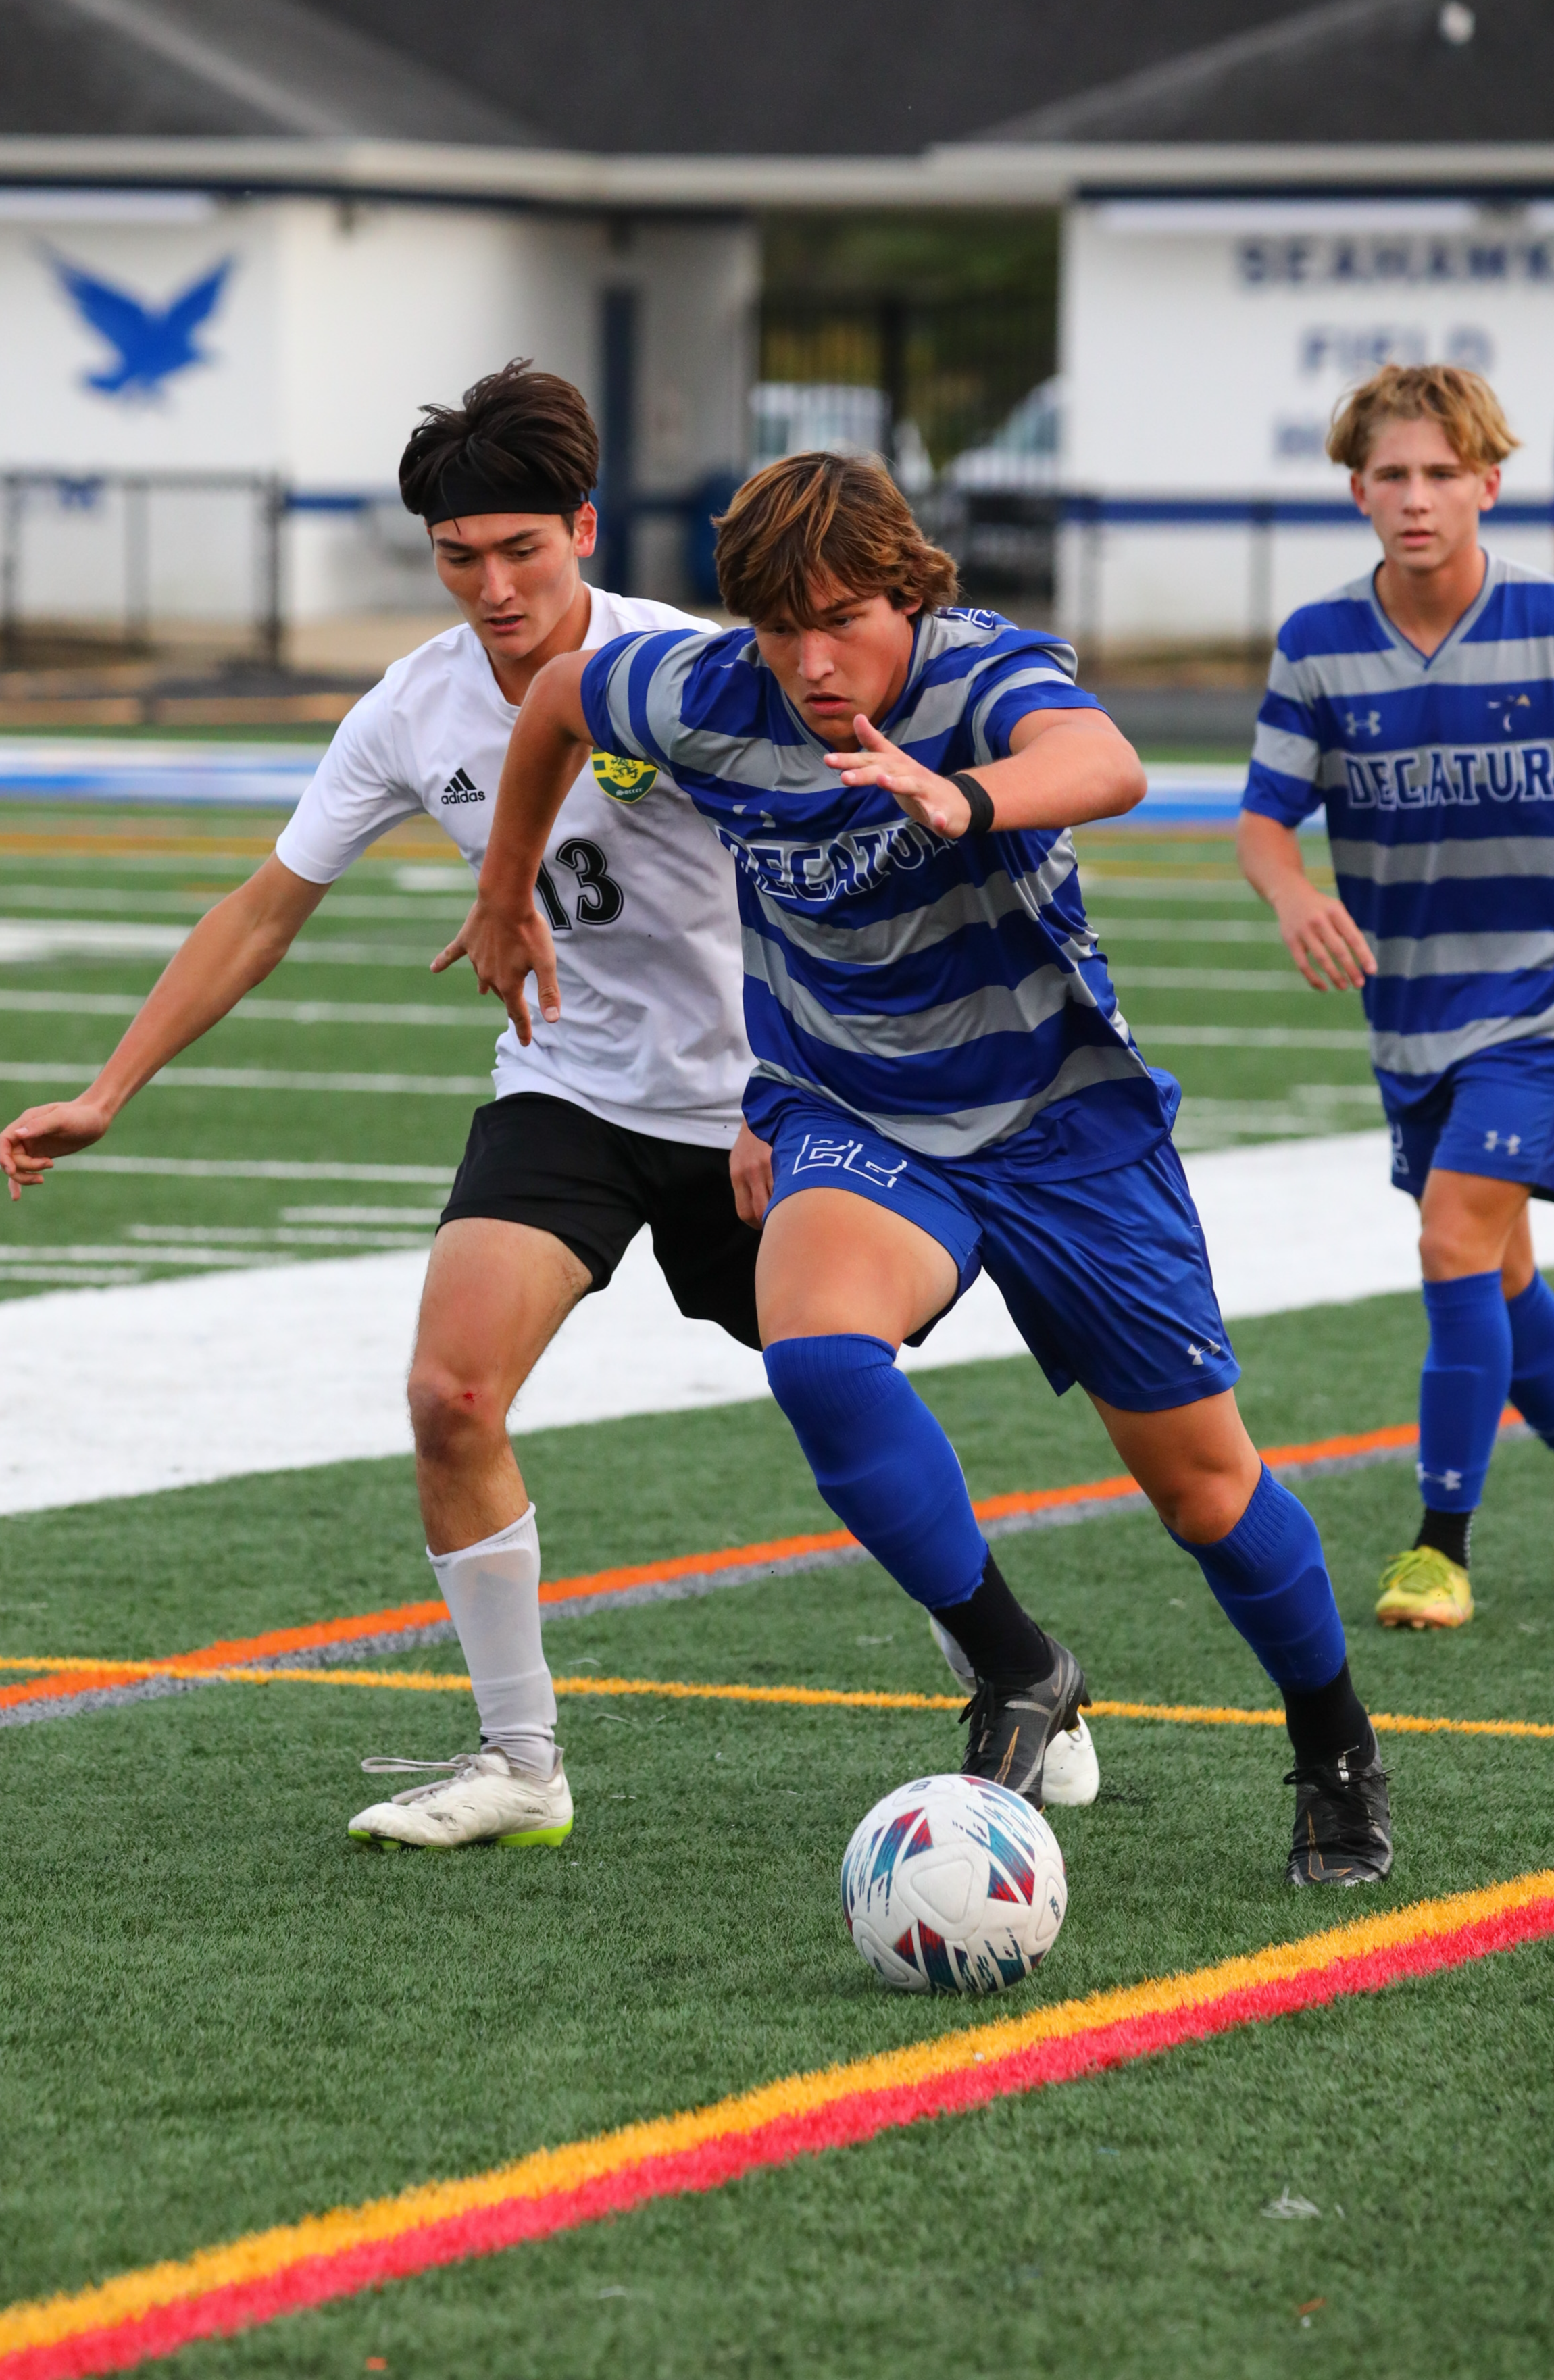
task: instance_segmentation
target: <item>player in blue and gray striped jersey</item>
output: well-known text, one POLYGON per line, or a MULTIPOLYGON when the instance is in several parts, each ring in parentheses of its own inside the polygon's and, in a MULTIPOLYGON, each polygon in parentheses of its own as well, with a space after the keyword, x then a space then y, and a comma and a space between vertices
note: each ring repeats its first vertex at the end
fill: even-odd
POLYGON ((1279 634, 1240 822, 1243 867, 1277 912, 1287 944, 1307 983, 1363 989, 1375 1069, 1392 1135, 1392 1182, 1421 1202, 1421 1260, 1431 1341, 1421 1380, 1418 1476, 1425 1508, 1414 1547, 1385 1564, 1377 1615, 1390 1626, 1458 1626, 1472 1618, 1468 1541, 1506 1397, 1554 1444, 1554 1296, 1534 1266, 1527 1199, 1554 1196, 1554 581, 1485 553, 1478 524, 1499 492, 1500 464, 1515 443, 1493 393, 1477 375, 1449 367, 1387 367, 1340 411, 1328 444, 1384 549, 1376 572, 1295 613, 1279 634), (1294 830, 1324 804, 1339 897, 1321 895, 1305 877, 1294 830))
POLYGON ((1297 1828, 1287 1873, 1295 1884, 1365 1882, 1387 1874, 1391 1853, 1385 1778, 1345 1660, 1344 1639, 1314 1524, 1260 1462, 1236 1413, 1232 1356, 1193 1203, 1169 1136, 1178 1087, 1139 1055, 1086 919, 1069 827, 1131 808, 1144 789, 1136 757, 1092 698, 1076 688, 1069 648, 989 613, 953 609, 953 565, 925 541, 889 477, 875 465, 814 454, 785 459, 746 484, 719 529, 724 600, 756 625, 717 635, 634 634, 540 674, 507 759, 479 898, 460 942, 524 1028, 529 971, 546 1018, 557 1013, 553 953, 533 892, 550 817, 589 743, 647 762, 702 813, 736 861, 754 1073, 744 1099, 747 1123, 771 1151, 757 1294, 768 1378, 834 1512, 929 1614, 952 1665, 972 1683, 966 1771, 1043 1800, 1049 1748, 1074 1731, 1087 1688, 1077 1659, 1038 1627, 1011 1593, 978 1528, 953 1448, 894 1361, 987 1268, 1055 1390, 1083 1385, 1129 1467, 1284 1694, 1296 1756, 1297 1828))

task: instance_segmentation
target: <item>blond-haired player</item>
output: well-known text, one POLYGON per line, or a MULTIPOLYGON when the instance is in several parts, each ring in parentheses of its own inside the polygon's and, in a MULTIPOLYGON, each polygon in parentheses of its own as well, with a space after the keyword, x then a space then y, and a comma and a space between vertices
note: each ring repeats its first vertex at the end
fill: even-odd
POLYGON ((1486 552, 1478 530, 1500 492, 1500 467, 1517 443, 1492 389, 1478 374, 1448 366, 1385 367, 1339 409, 1327 447, 1380 540, 1382 559, 1366 576, 1293 614, 1279 634, 1239 827, 1242 867, 1274 909, 1293 960, 1309 985, 1363 990, 1376 1075, 1392 1133, 1392 1181, 1421 1205, 1420 1257, 1430 1339, 1421 1380, 1418 1477, 1425 1510, 1414 1546, 1385 1564, 1377 1615, 1387 1626, 1458 1627, 1472 1617, 1468 1540, 1507 1397, 1554 1444, 1554 1296, 1534 1266, 1527 1201, 1554 1192, 1554 580, 1486 552), (1324 804, 1339 892, 1327 897, 1307 880, 1294 830, 1324 804))

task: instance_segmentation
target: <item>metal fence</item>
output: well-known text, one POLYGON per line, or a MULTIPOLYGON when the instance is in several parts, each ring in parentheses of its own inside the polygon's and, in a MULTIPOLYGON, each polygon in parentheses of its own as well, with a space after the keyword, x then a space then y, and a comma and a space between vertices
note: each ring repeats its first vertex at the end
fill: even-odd
POLYGON ((293 501, 278 476, 253 473, 202 471, 87 472, 41 468, 0 472, 0 654, 11 664, 21 659, 29 638, 42 631, 119 643, 127 653, 146 650, 158 620, 220 621, 244 630, 253 660, 278 666, 283 649, 281 527, 293 501))
POLYGON ((760 323, 760 380, 765 382, 826 384, 872 389, 880 393, 886 451, 894 454, 907 424, 932 472, 988 436, 1051 370, 1050 318, 1041 301, 980 297, 924 301, 886 296, 854 299, 774 295, 763 301, 760 323))
POLYGON ((770 295, 762 306, 752 456, 758 463, 795 446, 840 444, 880 452, 887 458, 928 531, 954 553, 968 593, 1050 603, 1054 592, 1057 516, 1054 468, 1032 468, 1031 457, 999 483, 968 484, 959 467, 987 446, 1039 389, 1052 365, 1050 306, 1038 292, 1027 298, 1002 294, 938 298, 770 295))

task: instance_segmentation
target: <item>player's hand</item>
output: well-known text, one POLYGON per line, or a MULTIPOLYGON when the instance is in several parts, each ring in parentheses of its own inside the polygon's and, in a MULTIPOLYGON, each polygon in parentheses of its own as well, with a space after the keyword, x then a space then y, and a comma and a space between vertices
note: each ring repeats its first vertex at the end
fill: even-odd
POLYGON ((1355 921, 1340 900, 1318 891, 1303 879, 1277 897, 1274 904, 1281 932, 1296 967, 1306 983, 1317 990, 1361 989, 1366 978, 1376 973, 1376 961, 1355 921))
POLYGON ((832 752, 825 755, 826 764, 838 771, 844 786, 876 785, 890 793, 907 814, 937 833, 953 840, 965 835, 970 824, 971 808, 964 794, 953 782, 921 767, 886 739, 863 713, 855 716, 854 725, 863 749, 856 752, 832 752))
POLYGON ((534 908, 519 917, 495 907, 480 891, 459 934, 431 962, 431 972, 443 972, 463 957, 470 959, 481 994, 493 993, 502 1001, 524 1047, 531 1044, 532 1025, 524 990, 529 974, 534 976, 540 1014, 548 1024, 560 1020, 561 1005, 553 941, 548 924, 534 908))
POLYGON ((12 1201, 19 1198, 24 1188, 38 1185, 56 1158, 67 1156, 92 1144, 105 1135, 112 1121, 112 1112, 97 1101, 83 1098, 69 1101, 51 1102, 27 1110, 0 1134, 0 1168, 8 1179, 12 1201))
POLYGON ((730 1172, 739 1219, 753 1228, 759 1228, 772 1194, 771 1149, 742 1120, 737 1138, 730 1156, 730 1172))

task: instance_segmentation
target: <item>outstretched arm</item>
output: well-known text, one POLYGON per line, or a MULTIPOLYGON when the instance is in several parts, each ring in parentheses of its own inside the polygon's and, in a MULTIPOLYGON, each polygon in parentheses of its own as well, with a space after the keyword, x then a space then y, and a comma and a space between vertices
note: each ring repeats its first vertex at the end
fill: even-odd
POLYGON ((1376 960, 1352 916, 1339 898, 1321 892, 1306 876, 1296 832, 1274 819, 1244 809, 1238 820, 1236 856, 1249 883, 1274 910, 1284 941, 1301 976, 1314 990, 1359 989, 1376 970, 1376 960))
POLYGON ((463 955, 470 958, 481 992, 493 991, 502 999, 525 1047, 533 1032, 525 994, 526 978, 533 973, 541 1017, 554 1023, 561 1014, 553 944, 548 925, 534 905, 535 885, 551 827, 592 745, 582 706, 581 683, 589 655, 579 652, 558 656, 539 672, 527 693, 504 760, 489 842, 475 902, 459 934, 431 964, 442 972, 463 955))
POLYGON ((274 968, 329 887, 304 880, 273 856, 249 880, 209 911, 181 945, 94 1083, 78 1099, 31 1107, 0 1134, 0 1168, 9 1178, 12 1198, 41 1181, 55 1159, 75 1153, 103 1136, 121 1108, 176 1053, 204 1034, 274 968))
MULTIPOLYGON (((970 771, 993 800, 995 831, 1058 828, 1125 814, 1143 799, 1147 788, 1144 771, 1134 749, 1109 718, 1099 710, 1050 709, 1027 713, 1017 722, 1010 736, 1011 753, 1005 759, 978 766, 970 771)), ((860 712, 853 722, 862 749, 825 756, 846 786, 875 784, 891 793, 908 814, 938 833, 956 840, 968 830, 972 811, 965 795, 952 781, 920 766, 892 745, 860 712)))

